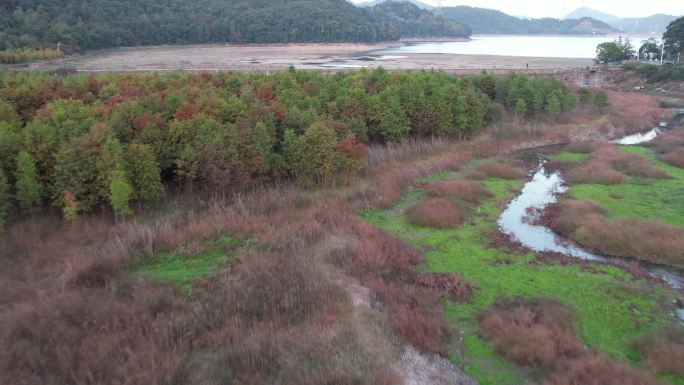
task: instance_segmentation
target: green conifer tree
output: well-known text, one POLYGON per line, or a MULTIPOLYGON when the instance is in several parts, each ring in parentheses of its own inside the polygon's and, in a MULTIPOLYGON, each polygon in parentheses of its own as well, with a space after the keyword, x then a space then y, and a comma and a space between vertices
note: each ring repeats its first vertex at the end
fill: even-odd
POLYGON ((17 159, 16 182, 16 198, 21 209, 26 213, 33 214, 35 207, 41 203, 43 192, 43 187, 38 177, 37 169, 34 161, 31 155, 25 151, 21 151, 17 159))
POLYGON ((2 232, 6 223, 8 214, 11 206, 11 197, 9 191, 9 184, 6 176, 1 167, 0 170, 0 232, 2 232))
POLYGON ((560 101, 557 96, 554 94, 548 98, 545 108, 546 112, 550 114, 550 115, 554 117, 558 117, 560 115, 561 111, 561 105, 560 101))
POLYGON ((143 201, 151 201, 164 197, 165 189, 161 181, 161 172, 151 149, 148 145, 132 143, 128 148, 127 167, 127 172, 134 190, 133 198, 143 201))
POLYGON ((133 213, 132 209, 130 207, 130 201, 133 193, 133 189, 126 179, 124 172, 120 170, 115 170, 112 175, 109 188, 110 193, 109 196, 109 201, 117 216, 117 221, 119 215, 129 215, 133 213))

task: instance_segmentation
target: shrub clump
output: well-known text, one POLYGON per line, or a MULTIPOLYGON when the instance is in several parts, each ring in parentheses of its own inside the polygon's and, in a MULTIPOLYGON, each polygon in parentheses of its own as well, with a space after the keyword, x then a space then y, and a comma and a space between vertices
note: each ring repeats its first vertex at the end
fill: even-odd
POLYGON ((639 372, 626 365, 614 362, 585 347, 575 336, 573 312, 567 306, 551 300, 540 299, 532 302, 523 300, 508 300, 497 303, 490 309, 482 313, 479 318, 480 331, 492 344, 497 352, 514 363, 529 367, 542 369, 548 374, 542 385, 574 385, 579 384, 602 385, 654 385, 659 383, 647 375, 639 372))
POLYGON ((675 167, 684 168, 684 132, 680 131, 671 131, 657 138, 655 142, 656 146, 656 150, 661 160, 675 167))
POLYGON ((635 344, 635 348, 639 353, 645 366, 650 370, 659 375, 671 375, 684 376, 684 328, 669 328, 661 331, 652 333, 641 338, 635 344))
POLYGON ((511 180, 515 180, 524 178, 525 174, 517 168, 506 163, 498 162, 484 164, 478 167, 469 175, 469 179, 482 180, 489 178, 493 178, 511 180))
POLYGON ((585 183, 611 185, 624 183, 627 179, 626 175, 614 169, 609 164, 595 161, 589 161, 591 162, 575 167, 569 171, 566 176, 566 181, 571 184, 580 184, 585 183))
POLYGON ((427 196, 439 198, 457 199, 476 204, 480 203, 483 198, 491 197, 492 195, 490 190, 480 183, 472 181, 462 180, 460 181, 446 180, 433 183, 426 189, 427 196))
POLYGON ((565 360, 581 356, 585 349, 575 338, 573 328, 573 321, 574 317, 570 309, 561 304, 552 301, 542 300, 532 303, 527 303, 519 301, 503 301, 479 316, 479 323, 481 332, 492 344, 496 352, 512 362, 524 366, 550 368, 565 360))
POLYGON ((456 228, 461 222, 461 214, 457 207, 449 200, 442 198, 429 198, 415 204, 408 209, 405 214, 407 219, 412 225, 442 229, 456 228))
POLYGON ((628 176, 650 179, 667 179, 672 177, 669 174, 651 163, 648 159, 640 155, 621 152, 616 146, 610 145, 603 145, 592 142, 586 142, 575 146, 574 151, 587 150, 591 150, 591 154, 589 160, 585 164, 579 165, 573 168, 567 173, 566 180, 572 184, 583 183, 604 184, 608 185, 613 184, 620 184, 626 181, 628 176))
POLYGON ((684 230, 671 225, 655 221, 636 218, 622 218, 612 219, 604 217, 602 208, 594 201, 568 201, 548 208, 544 221, 556 231, 570 238, 603 254, 617 256, 634 258, 640 260, 677 266, 684 266, 684 256, 681 252, 684 248, 684 230))

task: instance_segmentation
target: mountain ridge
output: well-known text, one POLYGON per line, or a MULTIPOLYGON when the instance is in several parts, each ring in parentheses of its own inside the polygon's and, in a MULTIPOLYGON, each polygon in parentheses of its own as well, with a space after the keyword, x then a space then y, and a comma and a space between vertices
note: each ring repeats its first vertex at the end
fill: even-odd
POLYGON ((656 14, 638 18, 623 18, 590 8, 586 7, 581 7, 566 15, 565 19, 584 17, 590 17, 602 21, 623 32, 628 33, 664 33, 668 25, 679 16, 664 14, 656 14))
POLYGON ((441 10, 442 15, 447 19, 470 26, 474 34, 547 34, 580 35, 607 34, 619 31, 604 22, 592 18, 572 19, 556 19, 552 18, 532 19, 523 19, 512 16, 497 10, 465 6, 445 7, 441 10))

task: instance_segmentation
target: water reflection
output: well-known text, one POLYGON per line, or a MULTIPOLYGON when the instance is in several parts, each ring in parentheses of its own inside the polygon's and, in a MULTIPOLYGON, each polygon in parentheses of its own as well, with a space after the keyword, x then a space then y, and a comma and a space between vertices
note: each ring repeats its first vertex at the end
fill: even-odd
MULTIPOLYGON (((530 223, 530 215, 541 212, 549 205, 557 202, 557 197, 568 191, 559 172, 547 170, 546 161, 541 161, 531 181, 524 186, 519 196, 513 200, 499 218, 498 223, 501 231, 510 236, 527 248, 536 252, 555 252, 580 259, 617 264, 625 263, 623 259, 603 256, 589 252, 561 237, 547 227, 530 223)), ((675 289, 680 290, 684 288, 684 277, 681 273, 667 267, 641 263, 639 264, 653 276, 662 279, 675 289)), ((678 309, 677 315, 684 323, 684 309, 678 309)))

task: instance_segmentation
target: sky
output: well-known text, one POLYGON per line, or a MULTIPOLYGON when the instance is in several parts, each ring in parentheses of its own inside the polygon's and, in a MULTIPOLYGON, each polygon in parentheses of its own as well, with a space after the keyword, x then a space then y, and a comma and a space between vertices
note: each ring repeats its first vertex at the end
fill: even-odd
MULTIPOLYGON (((553 0, 442 0, 442 6, 448 6, 465 5, 484 8, 496 9, 515 16, 538 17, 550 17, 561 18, 579 7, 584 6, 620 17, 643 17, 658 13, 663 13, 677 15, 684 15, 684 0, 553 0)), ((421 0, 422 2, 433 5, 437 5, 437 0, 421 0)), ((362 2, 365 0, 351 0, 356 3, 362 2)))

